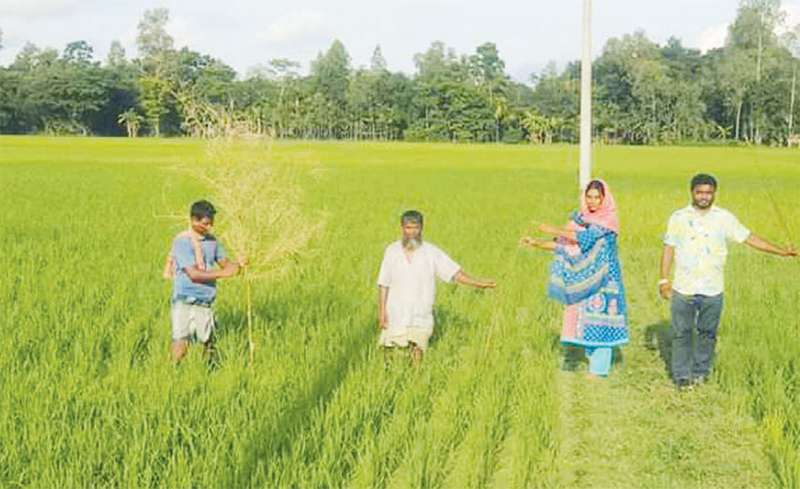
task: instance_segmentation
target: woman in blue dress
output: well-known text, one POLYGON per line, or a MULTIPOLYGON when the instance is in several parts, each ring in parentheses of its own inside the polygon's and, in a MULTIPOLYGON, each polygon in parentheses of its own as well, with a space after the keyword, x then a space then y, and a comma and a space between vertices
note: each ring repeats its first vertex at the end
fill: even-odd
POLYGON ((581 196, 581 211, 573 214, 567 226, 560 227, 539 223, 540 232, 556 237, 548 239, 525 237, 520 241, 522 246, 552 251, 555 257, 550 266, 550 278, 547 288, 548 295, 566 305, 562 326, 561 341, 567 347, 583 347, 589 360, 589 375, 605 377, 609 373, 613 357, 613 348, 628 344, 627 309, 618 252, 619 223, 614 199, 609 187, 603 180, 595 179, 589 183, 581 196))

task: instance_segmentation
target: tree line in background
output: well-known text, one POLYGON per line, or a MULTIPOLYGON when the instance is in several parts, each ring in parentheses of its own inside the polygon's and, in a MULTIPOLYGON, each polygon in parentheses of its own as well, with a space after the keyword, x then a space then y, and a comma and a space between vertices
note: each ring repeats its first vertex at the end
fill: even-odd
MULTIPOLYGON (((414 56, 416 71, 413 76, 389 71, 379 46, 375 48, 369 67, 353 68, 345 48, 338 40, 312 62, 308 76, 300 76, 298 62, 280 58, 250 70, 242 80, 226 63, 186 48, 177 49, 166 29, 168 10, 147 10, 138 25, 137 47, 140 58, 128 59, 122 45, 114 40, 104 64, 93 59, 93 48, 84 41, 70 42, 62 52, 27 44, 8 67, 0 68, 0 133, 8 134, 185 135, 208 137, 234 133, 267 134, 285 138, 453 141, 482 142, 574 142, 578 139, 580 62, 572 62, 560 71, 552 64, 526 84, 511 81, 494 43, 486 42, 469 55, 459 55, 439 41, 414 56)), ((722 141, 783 144, 799 131, 795 126, 800 113, 797 97, 800 71, 800 25, 777 35, 784 22, 780 0, 742 0, 724 47, 703 54, 672 38, 662 47, 640 32, 609 40, 593 64, 594 138, 609 143, 650 144, 722 141)))

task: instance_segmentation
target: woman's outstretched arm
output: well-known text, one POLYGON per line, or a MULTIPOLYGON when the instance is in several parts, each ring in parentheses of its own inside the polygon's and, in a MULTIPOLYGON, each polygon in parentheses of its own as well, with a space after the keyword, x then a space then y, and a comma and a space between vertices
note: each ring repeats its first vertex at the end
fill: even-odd
POLYGON ((573 241, 577 241, 577 233, 562 227, 555 226, 545 223, 534 221, 533 223, 537 225, 540 232, 551 235, 557 237, 562 237, 573 241))
POLYGON ((521 247, 535 248, 539 248, 548 251, 553 251, 556 249, 557 245, 555 241, 546 239, 529 237, 522 237, 519 243, 521 247))

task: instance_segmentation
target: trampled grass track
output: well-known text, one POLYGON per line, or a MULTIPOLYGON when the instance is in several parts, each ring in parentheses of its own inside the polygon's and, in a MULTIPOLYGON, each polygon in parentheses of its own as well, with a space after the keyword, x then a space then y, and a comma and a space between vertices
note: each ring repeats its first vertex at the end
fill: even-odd
MULTIPOLYGON (((678 487, 797 487, 800 483, 797 346, 800 342, 800 266, 733 248, 715 383, 683 396, 670 390, 663 365, 665 306, 653 295, 660 239, 668 213, 687 202, 687 179, 696 170, 714 171, 722 181, 721 203, 759 233, 781 242, 787 238, 764 193, 772 192, 786 223, 800 223, 800 158, 788 151, 699 148, 601 148, 596 151, 597 172, 614 186, 623 221, 621 253, 630 299, 633 342, 611 379, 598 385, 559 370, 559 308, 544 298, 547 257, 515 248, 531 217, 558 222, 573 208, 575 149, 444 145, 278 144, 274 152, 282 159, 318 160, 323 179, 306 181, 310 208, 324 208, 331 216, 325 236, 311 246, 318 252, 281 283, 260 284, 256 291, 256 368, 250 373, 239 283, 222 283, 219 307, 221 368, 208 372, 195 352, 179 369, 168 364, 167 286, 157 277, 174 225, 151 214, 181 211, 190 200, 207 195, 204 187, 164 168, 193 161, 203 152, 198 142, 1 138, 0 143, 0 222, 3 325, 0 341, 0 485, 12 487, 678 487), (420 208, 427 216, 426 234, 475 275, 498 277, 500 288, 489 293, 442 285, 438 298, 436 339, 421 371, 413 372, 401 361, 386 367, 375 346, 375 277, 383 247, 397 235, 397 215, 408 207, 420 208)), ((789 226, 790 239, 800 242, 800 230, 789 226)))

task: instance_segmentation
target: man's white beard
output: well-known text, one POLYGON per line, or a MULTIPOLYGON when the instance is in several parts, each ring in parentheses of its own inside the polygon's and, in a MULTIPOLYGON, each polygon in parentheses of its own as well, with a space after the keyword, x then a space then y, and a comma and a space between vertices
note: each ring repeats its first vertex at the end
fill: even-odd
POLYGON ((402 242, 404 249, 408 250, 413 251, 417 249, 421 246, 422 242, 422 237, 418 236, 417 238, 413 238, 403 237, 402 242))

